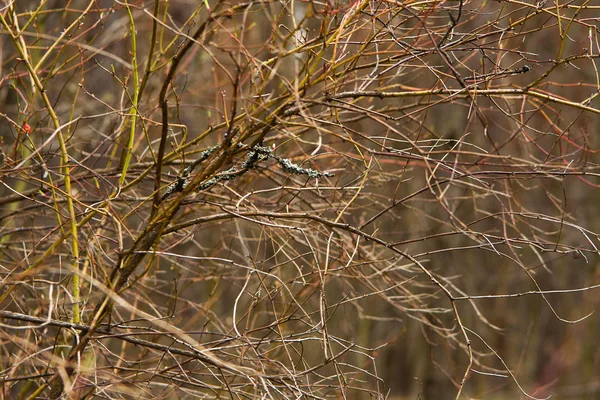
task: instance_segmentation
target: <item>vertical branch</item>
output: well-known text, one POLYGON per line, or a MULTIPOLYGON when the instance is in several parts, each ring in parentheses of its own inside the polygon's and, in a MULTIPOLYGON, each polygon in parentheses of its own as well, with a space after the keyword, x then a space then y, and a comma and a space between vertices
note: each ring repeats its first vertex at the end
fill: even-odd
MULTIPOLYGON (((57 132, 56 136, 59 144, 61 160, 61 171, 64 177, 65 193, 69 218, 69 221, 72 250, 72 258, 75 271, 79 271, 79 250, 77 221, 76 219, 70 173, 70 162, 69 155, 59 119, 44 87, 39 77, 30 61, 27 48, 22 47, 19 33, 14 33, 1 12, 0 14, 0 22, 8 32, 17 51, 21 57, 27 69, 30 78, 33 82, 47 110, 53 125, 57 132)), ((73 278, 73 322, 79 322, 80 318, 80 285, 78 273, 74 273, 73 278)), ((18 23, 15 13, 13 13, 13 22, 16 27, 18 23)), ((13 5, 10 5, 9 10, 14 11, 13 5)), ((58 203, 56 211, 58 214, 58 203)))
POLYGON ((139 104, 139 97, 141 89, 138 74, 137 51, 137 35, 134 18, 130 7, 127 1, 125 1, 125 5, 129 19, 130 34, 131 42, 132 69, 133 83, 133 88, 132 105, 129 110, 130 116, 130 123, 129 131, 123 151, 121 175, 119 181, 119 186, 123 186, 127 177, 127 171, 128 171, 132 155, 132 151, 135 140, 135 134, 137 118, 139 112, 138 108, 139 104))
POLYGON ((190 49, 205 32, 212 22, 214 17, 209 16, 197 29, 195 32, 177 52, 173 57, 167 75, 164 80, 159 95, 159 106, 161 110, 161 134, 155 169, 155 179, 153 203, 153 207, 151 213, 151 219, 155 216, 159 206, 161 197, 160 193, 162 178, 162 170, 165 151, 169 130, 169 117, 167 92, 182 60, 190 49))

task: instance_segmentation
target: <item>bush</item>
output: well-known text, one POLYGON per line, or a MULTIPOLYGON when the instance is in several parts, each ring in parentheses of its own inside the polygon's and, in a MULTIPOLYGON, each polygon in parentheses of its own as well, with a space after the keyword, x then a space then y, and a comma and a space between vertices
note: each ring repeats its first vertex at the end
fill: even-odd
POLYGON ((9 398, 376 398, 498 398, 569 396, 594 398, 598 391, 597 318, 589 315, 597 308, 598 200, 598 98, 599 94, 597 8, 588 2, 505 2, 288 1, 87 1, 7 2, 1 10, 3 154, 1 212, 1 375, 3 396, 9 398))

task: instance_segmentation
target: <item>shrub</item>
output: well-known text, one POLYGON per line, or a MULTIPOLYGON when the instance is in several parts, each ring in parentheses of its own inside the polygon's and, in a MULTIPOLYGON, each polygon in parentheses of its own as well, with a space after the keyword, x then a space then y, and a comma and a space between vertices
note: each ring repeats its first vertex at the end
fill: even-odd
POLYGON ((598 60, 597 7, 588 2, 360 1, 105 1, 7 2, 1 10, 3 154, 1 212, 1 375, 3 397, 210 398, 385 398, 389 395, 438 398, 547 397, 550 393, 581 396, 597 392, 597 319, 587 317, 596 307, 598 235, 597 198, 598 60))

